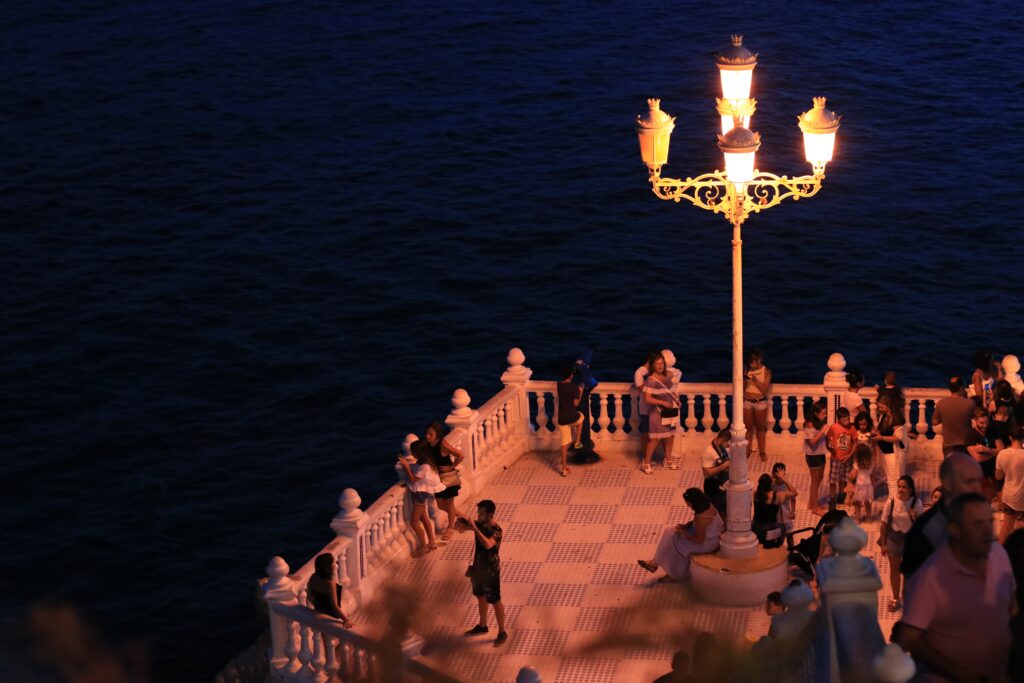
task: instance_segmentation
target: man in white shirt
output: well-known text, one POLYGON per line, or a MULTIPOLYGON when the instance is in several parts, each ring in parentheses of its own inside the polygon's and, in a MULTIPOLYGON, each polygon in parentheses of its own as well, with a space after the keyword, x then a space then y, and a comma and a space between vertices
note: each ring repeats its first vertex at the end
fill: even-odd
POLYGON ((1004 543, 1019 521, 1024 521, 1024 448, 1022 448, 1022 439, 1024 439, 1024 429, 1019 425, 1014 425, 1010 432, 1011 446, 1000 451, 997 455, 995 461, 995 476, 997 480, 1005 480, 1002 492, 1003 518, 999 533, 1000 543, 1004 543))

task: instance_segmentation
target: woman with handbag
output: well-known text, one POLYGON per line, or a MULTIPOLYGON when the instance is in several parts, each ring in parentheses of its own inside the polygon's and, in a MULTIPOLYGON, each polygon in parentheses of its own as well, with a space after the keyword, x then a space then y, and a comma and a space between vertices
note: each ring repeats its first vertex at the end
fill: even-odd
POLYGON ((905 475, 898 478, 897 495, 889 499, 883 507, 880 523, 878 543, 881 548, 880 554, 888 557, 890 578, 893 596, 888 605, 889 611, 898 611, 902 606, 901 598, 902 576, 900 570, 906 534, 913 525, 914 521, 924 512, 923 502, 917 498, 913 478, 905 475))
POLYGON ((766 446, 767 420, 771 404, 770 398, 772 382, 772 373, 764 364, 764 356, 761 350, 755 347, 749 351, 744 376, 744 420, 747 428, 746 437, 748 444, 748 457, 753 451, 753 439, 756 434, 759 455, 762 462, 767 460, 766 446))
POLYGON ((455 499, 458 495, 461 488, 461 479, 457 468, 464 458, 463 453, 451 444, 456 440, 454 432, 446 437, 442 423, 435 421, 426 426, 425 438, 440 479, 446 488, 435 495, 438 507, 447 514, 447 524, 445 530, 440 538, 441 542, 448 542, 451 538, 454 523, 461 514, 455 505, 455 499))
POLYGON ((676 430, 679 424, 679 410, 680 402, 675 392, 673 376, 668 371, 666 361, 661 351, 651 353, 648 357, 648 373, 643 386, 644 396, 647 404, 653 408, 649 413, 649 437, 640 468, 645 474, 652 474, 651 462, 653 454, 660 442, 663 446, 666 460, 671 458, 676 430))

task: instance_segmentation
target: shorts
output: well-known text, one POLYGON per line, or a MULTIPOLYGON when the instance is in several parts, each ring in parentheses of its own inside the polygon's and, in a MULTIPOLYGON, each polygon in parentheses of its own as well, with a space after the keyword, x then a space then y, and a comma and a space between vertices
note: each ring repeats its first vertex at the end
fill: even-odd
POLYGON ((572 428, 582 424, 583 416, 581 413, 574 423, 565 425, 561 424, 558 425, 561 436, 561 445, 566 446, 573 443, 572 428))
POLYGON ((902 558, 905 543, 906 533, 894 531, 890 529, 888 533, 886 544, 887 551, 890 557, 897 557, 902 558))
POLYGON ((421 492, 413 491, 411 493, 414 504, 423 505, 429 504, 430 500, 434 498, 434 494, 427 492, 421 492))
POLYGON ((648 433, 650 426, 650 419, 647 413, 639 415, 639 433, 648 433))
POLYGON ((824 454, 814 455, 805 455, 805 460, 808 467, 812 469, 824 467, 826 463, 826 458, 824 454))
POLYGON ((849 483, 849 477, 852 470, 853 461, 853 457, 851 456, 844 461, 833 458, 831 462, 829 477, 829 485, 844 486, 849 483))
POLYGON ((446 488, 442 491, 436 494, 436 498, 441 499, 452 499, 458 496, 459 492, 461 488, 461 484, 456 486, 451 486, 446 488))
POLYGON ((487 603, 493 604, 501 601, 500 586, 500 573, 487 571, 483 572, 477 572, 471 568, 469 572, 472 588, 472 592, 475 597, 484 597, 487 603))
POLYGON ((768 410, 768 403, 767 398, 762 397, 762 398, 754 400, 744 398, 743 404, 745 409, 749 409, 761 412, 768 410))

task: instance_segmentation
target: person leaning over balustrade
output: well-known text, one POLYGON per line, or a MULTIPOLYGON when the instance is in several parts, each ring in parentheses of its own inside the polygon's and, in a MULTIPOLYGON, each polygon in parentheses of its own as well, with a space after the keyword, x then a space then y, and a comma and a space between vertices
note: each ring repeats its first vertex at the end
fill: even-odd
POLYGON ((1004 683, 1009 680, 1007 671, 1011 646, 1010 619, 1017 614, 1016 585, 1008 556, 1002 545, 993 542, 991 504, 979 493, 965 493, 948 504, 948 542, 928 559, 907 583, 904 612, 896 636, 898 644, 911 654, 918 668, 917 683, 942 683, 953 681, 1004 683))
POLYGON ((336 559, 331 553, 324 553, 317 556, 314 562, 314 572, 307 584, 307 597, 313 609, 317 612, 340 620, 344 628, 352 628, 352 623, 341 609, 342 587, 336 579, 338 570, 338 564, 336 559))
POLYGON ((665 529, 659 542, 652 560, 638 560, 638 564, 647 571, 653 573, 661 567, 667 573, 657 580, 662 583, 671 582, 688 582, 690 577, 690 555, 714 552, 719 546, 720 535, 725 529, 724 523, 715 508, 701 490, 694 488, 687 488, 683 494, 683 500, 694 513, 694 519, 690 522, 665 529))
POLYGON ((756 433, 759 457, 762 462, 767 461, 766 440, 768 416, 771 406, 772 372, 764 365, 764 353, 757 347, 751 349, 747 355, 744 377, 744 420, 747 426, 746 439, 748 443, 748 455, 752 454, 753 438, 756 433))
POLYGON ((955 452, 944 459, 938 470, 943 493, 941 498, 917 518, 905 537, 901 570, 907 581, 915 573, 934 551, 946 544, 948 523, 947 508, 951 501, 965 493, 982 493, 982 473, 979 465, 967 453, 955 452))
POLYGON ((999 533, 999 541, 1004 543, 1019 522, 1024 521, 1024 449, 1021 444, 1024 439, 1024 428, 1016 423, 1010 430, 1010 446, 1000 451, 995 459, 995 475, 997 480, 1003 481, 1002 498, 1003 516, 999 533))
POLYGON ((941 426, 942 448, 943 454, 948 456, 952 452, 964 449, 964 438, 971 428, 971 421, 976 404, 964 395, 964 390, 962 378, 958 376, 952 376, 948 385, 950 396, 936 402, 932 417, 932 426, 941 426))

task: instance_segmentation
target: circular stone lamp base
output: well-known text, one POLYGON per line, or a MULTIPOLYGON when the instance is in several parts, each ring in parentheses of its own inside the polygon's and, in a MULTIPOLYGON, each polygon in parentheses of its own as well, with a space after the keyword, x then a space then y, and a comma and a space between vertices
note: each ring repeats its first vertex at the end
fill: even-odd
POLYGON ((691 585, 695 594, 708 603, 726 606, 752 606, 764 603, 767 594, 784 588, 788 579, 788 551, 783 547, 769 549, 760 548, 757 556, 749 558, 726 558, 717 553, 691 555, 691 585))

